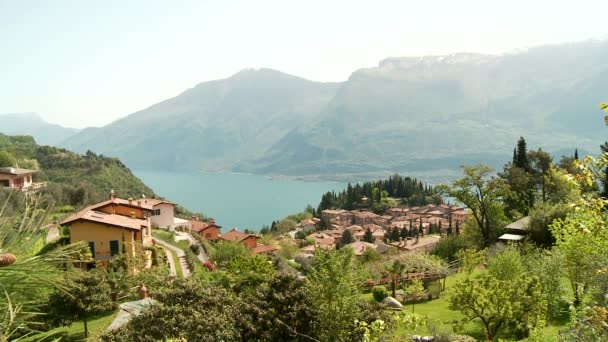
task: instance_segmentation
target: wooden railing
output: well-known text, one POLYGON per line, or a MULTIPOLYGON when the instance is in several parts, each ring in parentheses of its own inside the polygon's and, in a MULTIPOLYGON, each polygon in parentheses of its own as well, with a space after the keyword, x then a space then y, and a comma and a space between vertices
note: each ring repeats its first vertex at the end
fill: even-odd
POLYGON ((21 188, 21 191, 27 192, 28 191, 36 191, 47 187, 47 182, 36 182, 29 185, 30 186, 25 186, 21 188))

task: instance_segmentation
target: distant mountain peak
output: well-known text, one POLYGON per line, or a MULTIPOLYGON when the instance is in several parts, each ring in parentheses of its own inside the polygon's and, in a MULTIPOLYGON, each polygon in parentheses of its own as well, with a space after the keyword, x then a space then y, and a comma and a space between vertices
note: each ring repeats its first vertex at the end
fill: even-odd
POLYGON ((447 65, 464 64, 477 65, 493 61, 498 56, 475 53, 461 52, 445 55, 411 57, 389 57, 379 62, 379 67, 389 69, 399 68, 400 69, 407 69, 421 67, 429 67, 437 65, 447 65))

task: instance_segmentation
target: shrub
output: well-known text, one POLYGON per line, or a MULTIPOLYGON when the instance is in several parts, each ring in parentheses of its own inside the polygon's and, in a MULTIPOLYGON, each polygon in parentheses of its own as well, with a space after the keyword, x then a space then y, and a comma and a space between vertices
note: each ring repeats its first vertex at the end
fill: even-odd
POLYGON ((382 302, 388 295, 388 291, 385 286, 379 285, 380 286, 375 286, 372 288, 372 292, 374 299, 378 302, 382 302))
POLYGON ((201 245, 195 243, 191 245, 190 244, 190 248, 192 252, 196 255, 200 254, 201 246, 201 245))

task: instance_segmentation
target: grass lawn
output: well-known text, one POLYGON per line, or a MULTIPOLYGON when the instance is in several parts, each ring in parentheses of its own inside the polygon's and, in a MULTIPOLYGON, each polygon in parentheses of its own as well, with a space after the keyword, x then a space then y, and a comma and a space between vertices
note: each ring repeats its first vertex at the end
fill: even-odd
POLYGON ((176 242, 174 238, 172 233, 164 230, 158 229, 153 229, 152 232, 153 237, 164 241, 168 243, 181 249, 185 250, 189 248, 189 242, 185 240, 178 241, 176 242))
POLYGON ((84 326, 82 321, 73 322, 72 326, 55 328, 47 332, 31 336, 23 340, 29 342, 37 341, 46 342, 54 341, 58 339, 63 342, 90 341, 97 341, 99 336, 101 335, 114 319, 117 313, 118 312, 110 312, 105 314, 100 315, 88 320, 89 338, 87 339, 84 338, 84 326))
MULTIPOLYGON (((455 286, 460 279, 464 278, 465 274, 461 273, 447 277, 446 282, 446 291, 442 292, 440 298, 422 303, 415 303, 413 312, 427 318, 427 326, 419 328, 413 331, 407 330, 403 327, 399 327, 396 333, 399 335, 404 334, 431 335, 434 327, 436 332, 446 332, 453 333, 453 323, 465 317, 458 311, 453 311, 448 309, 449 305, 448 296, 450 289, 455 286)), ((478 318, 464 325, 464 330, 456 332, 459 334, 469 335, 479 340, 485 341, 485 330, 478 318)), ((569 321, 569 316, 566 314, 557 321, 551 322, 545 331, 546 336, 556 336, 558 331, 566 327, 569 321)), ((369 301, 374 301, 372 293, 362 295, 369 301)), ((412 312, 412 305, 408 304, 404 306, 404 310, 408 312, 412 312)), ((498 337, 505 338, 509 337, 499 335, 498 337)))
POLYGON ((179 278, 183 278, 183 272, 179 258, 175 252, 169 249, 167 249, 170 253, 174 263, 176 270, 176 276, 179 278))

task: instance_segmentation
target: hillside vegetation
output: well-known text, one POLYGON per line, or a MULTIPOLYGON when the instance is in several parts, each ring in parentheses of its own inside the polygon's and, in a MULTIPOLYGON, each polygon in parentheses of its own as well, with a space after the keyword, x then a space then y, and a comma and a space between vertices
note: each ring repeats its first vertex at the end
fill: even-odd
POLYGON ((0 152, 7 153, 14 158, 19 167, 40 170, 34 177, 35 182, 48 181, 48 187, 44 192, 50 194, 56 203, 77 206, 81 206, 106 199, 112 189, 122 197, 132 197, 151 196, 155 193, 132 173, 119 159, 106 157, 89 152, 82 155, 61 148, 37 145, 33 138, 29 136, 11 136, 0 134, 0 152))

